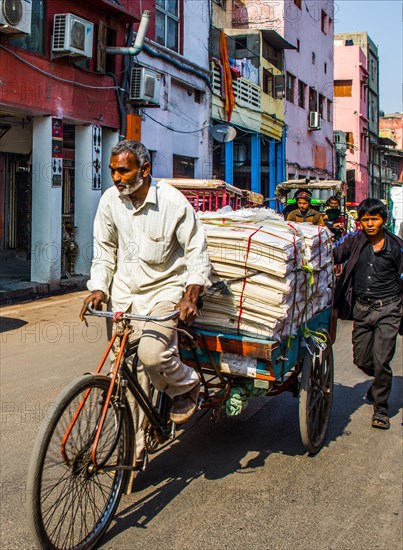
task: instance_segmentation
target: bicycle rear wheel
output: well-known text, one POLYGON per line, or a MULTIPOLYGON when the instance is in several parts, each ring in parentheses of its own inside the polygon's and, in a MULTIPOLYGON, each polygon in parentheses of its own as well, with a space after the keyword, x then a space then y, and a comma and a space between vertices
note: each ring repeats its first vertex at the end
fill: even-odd
POLYGON ((57 550, 75 549, 79 550, 93 548, 108 528, 119 502, 129 472, 118 468, 123 465, 130 465, 132 457, 133 423, 127 408, 122 408, 112 399, 108 408, 97 449, 97 459, 98 469, 94 467, 91 456, 93 442, 111 379, 103 376, 87 375, 71 383, 60 395, 55 402, 53 412, 42 424, 32 453, 27 482, 27 511, 32 533, 38 548, 57 550))

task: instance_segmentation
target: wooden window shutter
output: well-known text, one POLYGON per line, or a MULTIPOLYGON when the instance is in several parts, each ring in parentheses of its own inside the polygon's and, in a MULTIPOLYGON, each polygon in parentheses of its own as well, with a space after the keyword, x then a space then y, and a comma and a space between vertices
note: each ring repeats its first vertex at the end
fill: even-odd
POLYGON ((104 22, 100 21, 98 24, 98 34, 97 51, 96 70, 99 72, 106 73, 106 56, 107 34, 107 27, 104 22))

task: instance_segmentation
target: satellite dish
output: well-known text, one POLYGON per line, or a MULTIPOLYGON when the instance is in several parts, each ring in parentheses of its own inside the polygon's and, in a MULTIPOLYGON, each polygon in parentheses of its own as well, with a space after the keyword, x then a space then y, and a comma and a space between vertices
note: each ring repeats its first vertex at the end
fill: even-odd
POLYGON ((236 137, 237 133, 235 128, 226 124, 220 124, 214 125, 211 129, 211 133, 214 139, 220 143, 224 143, 232 141, 236 137))

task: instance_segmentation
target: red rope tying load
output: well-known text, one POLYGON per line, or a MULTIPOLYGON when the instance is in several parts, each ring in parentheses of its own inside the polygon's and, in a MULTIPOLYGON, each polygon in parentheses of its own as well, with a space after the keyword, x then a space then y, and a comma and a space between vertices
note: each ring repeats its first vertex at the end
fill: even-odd
POLYGON ((120 312, 115 312, 114 316, 113 317, 113 321, 114 323, 118 323, 119 322, 121 318, 124 313, 123 311, 118 311, 120 312))
POLYGON ((237 332, 239 336, 240 328, 241 318, 243 311, 243 298, 247 280, 246 275, 247 277, 247 263, 251 246, 251 241, 253 236, 264 227, 262 226, 252 232, 248 238, 246 254, 244 269, 244 274, 245 276, 243 280, 242 290, 241 292, 239 306, 239 313, 237 323, 237 332))

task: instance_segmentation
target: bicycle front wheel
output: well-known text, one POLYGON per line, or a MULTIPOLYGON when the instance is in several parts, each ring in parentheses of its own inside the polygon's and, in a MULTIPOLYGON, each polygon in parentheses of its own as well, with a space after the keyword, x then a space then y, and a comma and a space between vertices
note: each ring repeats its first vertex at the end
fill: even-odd
POLYGON ((97 449, 97 468, 93 463, 91 456, 93 443, 110 383, 110 379, 103 376, 88 375, 73 382, 63 391, 55 402, 52 414, 42 424, 32 453, 27 482, 27 511, 32 533, 38 548, 56 550, 78 549, 92 549, 108 528, 119 502, 129 472, 118 467, 131 464, 133 429, 130 414, 126 408, 122 408, 112 399, 108 407, 97 449))

